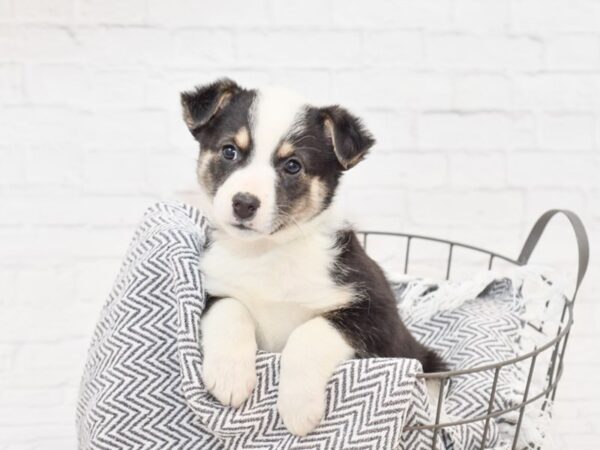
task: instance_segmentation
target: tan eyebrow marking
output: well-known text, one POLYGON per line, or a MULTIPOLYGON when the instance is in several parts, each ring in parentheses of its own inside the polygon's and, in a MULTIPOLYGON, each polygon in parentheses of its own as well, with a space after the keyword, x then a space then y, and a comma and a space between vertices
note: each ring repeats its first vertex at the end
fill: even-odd
POLYGON ((293 145, 290 142, 286 141, 282 143, 282 144, 278 149, 276 155, 280 158, 286 158, 290 156, 294 153, 295 149, 293 145))
POLYGON ((250 141, 249 131, 248 131, 247 127, 243 126, 237 132, 234 137, 234 140, 239 149, 245 150, 248 149, 250 141))

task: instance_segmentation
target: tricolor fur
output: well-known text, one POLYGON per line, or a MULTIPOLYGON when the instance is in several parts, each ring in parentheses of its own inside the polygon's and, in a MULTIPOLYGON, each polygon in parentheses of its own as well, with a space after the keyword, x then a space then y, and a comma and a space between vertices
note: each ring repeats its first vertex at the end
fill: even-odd
POLYGON ((227 79, 181 94, 185 122, 200 145, 197 173, 202 192, 202 206, 214 226, 211 242, 200 264, 210 298, 202 322, 204 355, 203 378, 210 392, 224 404, 238 406, 251 394, 256 378, 254 360, 257 348, 282 353, 279 410, 286 426, 294 434, 305 435, 318 425, 325 411, 325 385, 337 364, 354 357, 407 357, 420 359, 425 371, 441 370, 444 366, 437 355, 420 344, 411 336, 398 315, 393 294, 381 269, 366 254, 335 206, 335 194, 342 174, 364 158, 375 141, 359 120, 340 106, 318 107, 309 105, 300 96, 281 89, 247 90, 227 79))

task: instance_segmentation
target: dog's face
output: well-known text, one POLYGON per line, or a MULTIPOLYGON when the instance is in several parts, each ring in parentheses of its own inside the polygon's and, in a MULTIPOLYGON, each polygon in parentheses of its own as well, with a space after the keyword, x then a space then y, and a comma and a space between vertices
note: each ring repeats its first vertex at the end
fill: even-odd
POLYGON ((236 237, 252 239, 273 235, 291 226, 298 226, 316 217, 330 206, 342 173, 360 161, 374 142, 359 120, 338 106, 319 108, 308 105, 295 95, 281 89, 245 90, 230 80, 224 79, 190 92, 184 92, 181 97, 185 122, 193 135, 200 144, 197 172, 198 179, 207 200, 206 205, 217 227, 236 237))

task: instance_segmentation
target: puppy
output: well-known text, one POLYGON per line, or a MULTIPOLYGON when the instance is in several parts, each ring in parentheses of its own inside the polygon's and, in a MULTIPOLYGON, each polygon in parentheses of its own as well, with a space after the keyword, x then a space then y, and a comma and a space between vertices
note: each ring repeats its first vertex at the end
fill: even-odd
POLYGON ((415 340, 399 317, 393 293, 381 269, 366 253, 335 207, 335 195, 341 176, 364 158, 375 141, 358 118, 339 106, 318 107, 310 105, 297 95, 281 89, 252 90, 243 88, 227 78, 181 94, 184 120, 200 147, 197 169, 203 208, 214 228, 208 248, 201 261, 201 269, 209 296, 201 324, 204 357, 203 380, 207 388, 222 404, 238 407, 249 397, 256 383, 255 357, 257 349, 282 353, 278 408, 286 428, 295 435, 304 436, 316 427, 322 419, 326 404, 326 385, 337 365, 351 358, 382 357, 418 358, 426 372, 442 370, 445 366, 437 355, 415 340))

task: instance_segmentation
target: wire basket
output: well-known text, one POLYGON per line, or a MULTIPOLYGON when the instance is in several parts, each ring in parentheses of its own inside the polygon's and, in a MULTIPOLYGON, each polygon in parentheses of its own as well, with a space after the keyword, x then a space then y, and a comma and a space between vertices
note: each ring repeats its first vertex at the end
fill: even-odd
MULTIPOLYGON (((455 250, 459 248, 465 251, 477 253, 486 257, 488 270, 492 269, 498 260, 513 265, 522 266, 528 263, 531 255, 550 220, 559 213, 567 217, 574 231, 578 250, 578 268, 574 292, 570 298, 565 297, 559 324, 555 334, 537 346, 534 350, 514 358, 497 363, 467 369, 435 373, 419 374, 419 378, 438 381, 440 386, 434 422, 415 426, 406 427, 404 431, 426 431, 432 435, 432 450, 436 449, 439 431, 447 428, 475 422, 482 422, 481 450, 485 447, 491 419, 497 419, 510 413, 518 412, 518 417, 512 438, 512 450, 516 449, 526 408, 540 408, 542 413, 555 398, 558 384, 563 372, 563 362, 570 331, 573 323, 573 305, 588 266, 589 258, 589 245, 586 231, 579 217, 573 212, 566 210, 549 210, 536 221, 527 238, 518 257, 514 259, 489 250, 448 240, 411 234, 373 231, 358 232, 367 251, 370 236, 383 236, 404 239, 406 244, 403 261, 404 274, 411 274, 411 262, 415 256, 410 247, 417 241, 425 241, 447 248, 447 253, 441 262, 445 271, 445 278, 449 279, 452 273, 455 250), (490 392, 487 414, 454 421, 441 422, 444 399, 444 389, 454 377, 484 371, 493 372, 493 380, 490 392), (521 401, 504 409, 494 410, 497 383, 500 373, 503 369, 516 364, 527 367, 527 379, 521 401), (546 365, 540 369, 546 371, 545 385, 532 392, 532 378, 539 356, 545 352, 549 352, 546 365)), ((535 323, 527 322, 528 326, 536 327, 535 323)))

